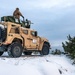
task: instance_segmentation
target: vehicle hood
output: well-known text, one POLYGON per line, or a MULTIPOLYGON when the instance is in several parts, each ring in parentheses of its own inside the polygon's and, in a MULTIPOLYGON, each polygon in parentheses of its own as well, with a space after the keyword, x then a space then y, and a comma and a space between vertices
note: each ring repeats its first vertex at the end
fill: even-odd
POLYGON ((48 39, 47 39, 43 37, 41 37, 42 42, 43 41, 47 41, 48 43, 48 39))

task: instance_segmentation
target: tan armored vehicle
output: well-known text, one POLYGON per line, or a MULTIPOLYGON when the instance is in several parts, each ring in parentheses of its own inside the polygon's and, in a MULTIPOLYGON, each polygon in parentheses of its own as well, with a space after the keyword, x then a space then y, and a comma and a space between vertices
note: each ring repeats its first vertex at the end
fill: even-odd
POLYGON ((15 19, 14 19, 10 16, 6 16, 1 18, 0 27, 0 57, 4 52, 8 52, 8 55, 12 57, 20 57, 22 54, 23 53, 26 55, 32 55, 30 54, 34 51, 39 51, 41 55, 45 55, 49 54, 50 45, 47 39, 40 37, 37 35, 37 31, 33 30, 30 29, 30 25, 26 22, 23 22, 23 20, 20 24, 20 22, 16 22, 15 19))

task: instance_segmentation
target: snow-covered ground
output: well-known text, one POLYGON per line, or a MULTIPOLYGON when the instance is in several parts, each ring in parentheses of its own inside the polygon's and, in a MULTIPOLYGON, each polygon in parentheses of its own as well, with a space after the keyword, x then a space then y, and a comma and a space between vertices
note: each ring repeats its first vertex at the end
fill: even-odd
POLYGON ((65 56, 58 56, 48 55, 46 56, 30 56, 26 57, 28 56, 18 58, 14 58, 0 57, 0 75, 75 75, 75 66, 71 64, 71 60, 69 59, 65 56))

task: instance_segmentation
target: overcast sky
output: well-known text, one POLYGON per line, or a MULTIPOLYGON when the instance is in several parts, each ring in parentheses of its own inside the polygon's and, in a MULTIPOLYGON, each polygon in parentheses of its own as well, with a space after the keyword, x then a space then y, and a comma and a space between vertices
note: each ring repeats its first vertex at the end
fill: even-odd
POLYGON ((14 10, 15 10, 16 7, 19 7, 20 9, 20 10, 25 17, 26 18, 30 20, 34 23, 31 27, 33 29, 37 30, 39 35, 43 37, 44 37, 48 38, 51 43, 52 47, 58 47, 62 45, 61 43, 65 41, 66 39, 67 41, 67 37, 70 33, 71 36, 75 36, 75 0, 0 0, 0 17, 6 15, 12 15, 14 10))

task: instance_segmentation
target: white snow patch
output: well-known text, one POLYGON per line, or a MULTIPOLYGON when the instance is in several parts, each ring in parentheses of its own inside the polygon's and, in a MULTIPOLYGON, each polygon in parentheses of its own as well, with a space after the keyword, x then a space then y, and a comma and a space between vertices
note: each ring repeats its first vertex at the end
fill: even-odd
POLYGON ((57 56, 50 55, 46 56, 40 57, 42 56, 38 57, 40 56, 34 56, 26 57, 28 56, 24 57, 16 58, 12 58, 0 57, 0 75, 75 75, 75 66, 71 64, 71 60, 69 59, 65 56, 57 56))

